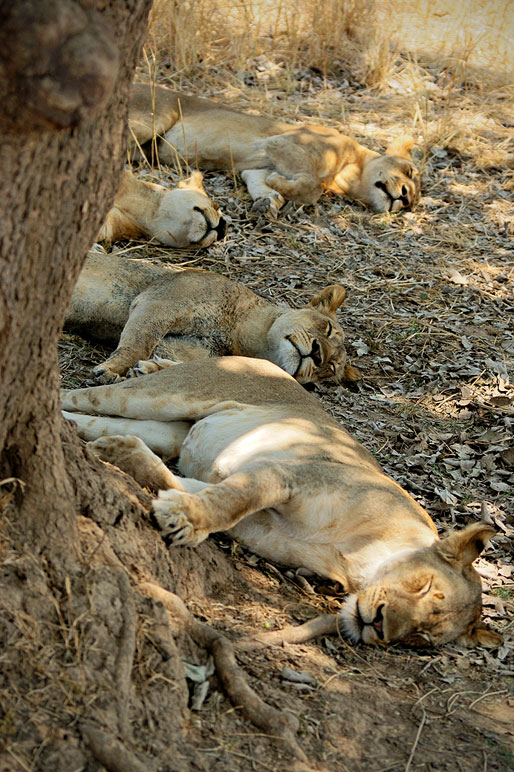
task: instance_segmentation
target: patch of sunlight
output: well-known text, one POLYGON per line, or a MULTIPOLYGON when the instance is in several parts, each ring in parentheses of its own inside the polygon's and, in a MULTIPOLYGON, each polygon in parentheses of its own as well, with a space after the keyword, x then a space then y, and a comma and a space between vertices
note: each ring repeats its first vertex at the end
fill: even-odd
POLYGON ((453 0, 421 0, 400 4, 395 0, 377 0, 377 19, 395 30, 393 35, 398 44, 413 52, 455 56, 459 52, 469 65, 486 68, 495 72, 511 70, 514 66, 512 42, 514 35, 514 4, 509 0, 462 0, 458 3, 453 0))
POLYGON ((484 210, 485 219, 489 222, 495 225, 503 228, 509 233, 514 233, 514 203, 510 201, 502 199, 497 199, 485 205, 484 210))
POLYGON ((455 125, 465 132, 475 131, 479 131, 487 129, 495 129, 498 125, 495 120, 479 112, 463 112, 461 111, 454 116, 455 125))

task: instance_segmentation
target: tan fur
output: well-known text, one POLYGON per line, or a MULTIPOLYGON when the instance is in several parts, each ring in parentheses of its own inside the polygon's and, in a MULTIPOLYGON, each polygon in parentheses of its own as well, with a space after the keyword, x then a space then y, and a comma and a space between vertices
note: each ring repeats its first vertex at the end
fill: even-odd
MULTIPOLYGON (((139 435, 139 424, 162 422, 167 437, 178 420, 177 436, 168 439, 171 454, 187 421, 192 425, 182 445, 177 466, 185 478, 175 477, 154 502, 154 515, 168 544, 196 546, 212 532, 228 530, 260 555, 278 562, 306 568, 342 583, 350 595, 341 613, 341 624, 352 639, 380 645, 400 641, 427 646, 455 640, 467 644, 499 645, 500 637, 480 624, 481 594, 480 579, 471 565, 494 532, 485 523, 476 523, 440 541, 431 518, 405 490, 384 474, 372 456, 323 410, 319 402, 282 370, 262 360, 227 357, 180 365, 154 374, 112 385, 64 392, 63 407, 85 436, 102 436, 106 424, 110 433, 139 435)), ((149 484, 156 479, 155 459, 142 442, 113 435, 92 446, 104 459, 123 465, 128 454, 128 470, 150 466, 149 484)))
POLYGON ((359 371, 347 364, 343 332, 336 318, 336 311, 347 295, 343 287, 332 285, 321 291, 305 308, 296 310, 274 305, 240 284, 220 275, 196 269, 174 270, 145 261, 91 251, 76 286, 66 317, 66 328, 100 340, 119 342, 117 349, 105 362, 95 368, 95 374, 106 381, 125 375, 130 368, 135 368, 135 374, 153 372, 175 363, 217 355, 236 354, 270 359, 303 383, 316 382, 335 377, 338 381, 359 379, 359 371), (144 361, 153 355, 157 357, 151 361, 144 361))
POLYGON ((236 170, 241 173, 257 210, 275 216, 286 200, 292 200, 299 204, 313 204, 326 189, 362 202, 378 212, 390 211, 394 212, 413 207, 419 196, 419 175, 409 156, 413 143, 410 137, 397 138, 383 156, 362 146, 355 140, 329 127, 305 125, 295 126, 264 117, 238 112, 210 101, 177 93, 161 86, 134 84, 132 92, 129 119, 130 130, 139 147, 156 136, 161 138, 158 145, 159 158, 163 163, 176 164, 178 158, 204 169, 236 170))
POLYGON ((196 172, 188 179, 180 182, 177 188, 170 190, 162 186, 140 180, 126 169, 122 175, 120 184, 112 209, 108 212, 105 222, 98 235, 98 240, 107 242, 144 237, 173 248, 196 247, 207 247, 226 234, 226 223, 220 211, 219 205, 208 198, 203 187, 201 173, 196 172))

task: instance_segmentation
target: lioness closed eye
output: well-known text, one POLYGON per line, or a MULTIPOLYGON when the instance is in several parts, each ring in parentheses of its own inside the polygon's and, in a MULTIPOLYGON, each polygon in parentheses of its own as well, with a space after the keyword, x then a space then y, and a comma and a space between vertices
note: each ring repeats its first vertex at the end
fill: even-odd
POLYGON ((236 171, 240 172, 257 211, 275 216, 287 199, 300 204, 311 204, 316 202, 324 190, 342 194, 359 201, 379 212, 395 212, 413 207, 419 197, 420 185, 419 174, 411 160, 412 138, 401 137, 392 143, 383 155, 366 148, 353 139, 330 127, 305 125, 295 126, 268 118, 235 111, 214 102, 177 93, 161 86, 133 84, 129 118, 130 129, 139 146, 155 136, 161 137, 158 147, 160 161, 174 165, 178 155, 203 169, 236 171))
POLYGON ((358 371, 347 363, 343 332, 336 318, 336 311, 346 296, 345 288, 335 285, 325 288, 303 309, 291 309, 277 306, 260 297, 241 284, 220 275, 196 269, 174 270, 142 260, 137 260, 90 251, 77 284, 66 316, 67 329, 101 340, 119 342, 118 347, 106 361, 95 368, 94 374, 110 381, 135 367, 135 374, 153 372, 174 363, 212 356, 231 354, 266 358, 276 363, 302 383, 317 382, 330 378, 353 381, 360 378, 358 371), (146 362, 153 353, 157 358, 146 362))
POLYGON ((208 198, 203 187, 201 173, 195 172, 187 179, 180 182, 178 187, 170 190, 162 186, 140 180, 126 169, 122 175, 119 188, 116 194, 112 209, 108 212, 105 222, 97 237, 99 241, 113 242, 118 240, 145 237, 167 246, 175 248, 196 247, 206 247, 225 236, 227 225, 218 204, 208 198))
POLYGON ((494 532, 491 526, 478 522, 441 540, 429 515, 411 496, 381 470, 374 458, 322 409, 321 404, 278 367, 263 360, 228 357, 184 364, 122 383, 64 392, 62 400, 66 416, 77 423, 81 437, 95 441, 91 447, 101 456, 133 474, 140 483, 161 490, 154 504, 154 515, 167 544, 196 546, 213 532, 227 530, 260 555, 288 565, 301 566, 342 583, 350 595, 341 613, 342 625, 353 640, 380 645, 399 641, 426 646, 455 641, 467 644, 499 645, 501 637, 481 624, 481 582, 472 564, 494 532), (165 456, 178 457, 178 468, 185 478, 175 477, 145 444, 165 456))

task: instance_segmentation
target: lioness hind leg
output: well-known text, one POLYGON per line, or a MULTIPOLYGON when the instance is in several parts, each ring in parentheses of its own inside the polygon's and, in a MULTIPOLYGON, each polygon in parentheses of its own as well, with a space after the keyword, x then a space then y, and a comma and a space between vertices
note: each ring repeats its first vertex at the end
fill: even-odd
POLYGON ((129 131, 133 138, 142 144, 162 134, 180 119, 181 111, 175 94, 167 89, 153 84, 142 84, 138 83, 131 86, 129 113, 129 131))
POLYGON ((278 191, 273 189, 267 184, 266 179, 269 174, 269 170, 262 169, 256 170, 245 170, 241 172, 241 176, 247 187, 249 194, 254 202, 252 209, 260 214, 270 217, 276 217, 280 209, 285 204, 285 199, 278 191))
POLYGON ((114 436, 138 436, 149 448, 167 458, 178 458, 183 443, 190 429, 192 424, 186 421, 175 421, 163 422, 151 420, 142 420, 105 416, 94 416, 71 412, 63 411, 64 417, 76 424, 79 436, 86 441, 93 441, 101 437, 114 436))
POLYGON ((181 491, 182 487, 180 481, 148 447, 141 439, 135 436, 124 436, 114 435, 101 437, 93 442, 88 442, 88 448, 101 459, 115 465, 131 476, 142 486, 154 490, 175 488, 181 491))

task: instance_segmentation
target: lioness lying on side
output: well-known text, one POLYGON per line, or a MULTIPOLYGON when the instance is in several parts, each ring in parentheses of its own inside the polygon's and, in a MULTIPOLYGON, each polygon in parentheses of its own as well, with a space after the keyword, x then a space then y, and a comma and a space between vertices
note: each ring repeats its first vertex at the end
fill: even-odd
POLYGON ((77 423, 81 436, 94 442, 93 450, 130 473, 142 484, 161 491, 154 503, 155 517, 168 544, 195 546, 215 531, 228 531, 261 556, 292 566, 303 566, 342 584, 350 594, 341 611, 342 627, 352 640, 379 645, 400 641, 416 645, 436 645, 455 640, 464 644, 500 645, 500 636, 481 625, 481 581, 472 564, 494 532, 488 524, 475 523, 440 540, 428 514, 412 497, 382 471, 373 457, 323 410, 319 402, 281 369, 263 360, 229 357, 179 365, 160 372, 115 384, 63 392, 62 401, 66 416, 77 423), (169 457, 179 456, 178 466, 185 479, 174 476, 144 443, 154 450, 169 457))
POLYGON ((340 381, 354 381, 360 378, 358 370, 347 363, 343 332, 336 318, 336 311, 346 296, 345 288, 337 285, 327 286, 303 309, 291 309, 274 305, 239 283, 217 274, 197 269, 176 270, 145 261, 91 251, 86 260, 67 311, 65 325, 68 330, 104 341, 119 342, 117 348, 109 358, 93 370, 95 375, 109 381, 125 374, 132 367, 136 374, 152 372, 175 363, 213 356, 232 354, 270 359, 302 383, 318 382, 332 377, 340 381), (146 361, 153 353, 158 359, 146 361))
POLYGON ((98 241, 113 242, 119 240, 146 237, 166 246, 177 248, 194 247, 206 247, 225 236, 227 228, 226 222, 222 215, 218 204, 208 198, 203 187, 201 172, 195 172, 188 179, 181 181, 175 189, 168 189, 160 185, 143 181, 134 176, 130 171, 125 170, 122 175, 119 188, 116 194, 114 202, 97 237, 98 241))
POLYGON ((159 161, 174 165, 179 157, 203 169, 236 171, 240 172, 257 211, 275 216, 287 199, 300 204, 311 204, 317 201, 324 190, 342 194, 366 204, 378 212, 395 212, 413 207, 419 197, 420 179, 410 155, 413 144, 411 137, 402 137, 392 143, 383 155, 366 148, 353 139, 330 127, 307 125, 295 126, 265 117, 238 112, 214 102, 174 92, 164 87, 147 84, 133 84, 129 113, 129 128, 138 146, 158 136, 159 161))

